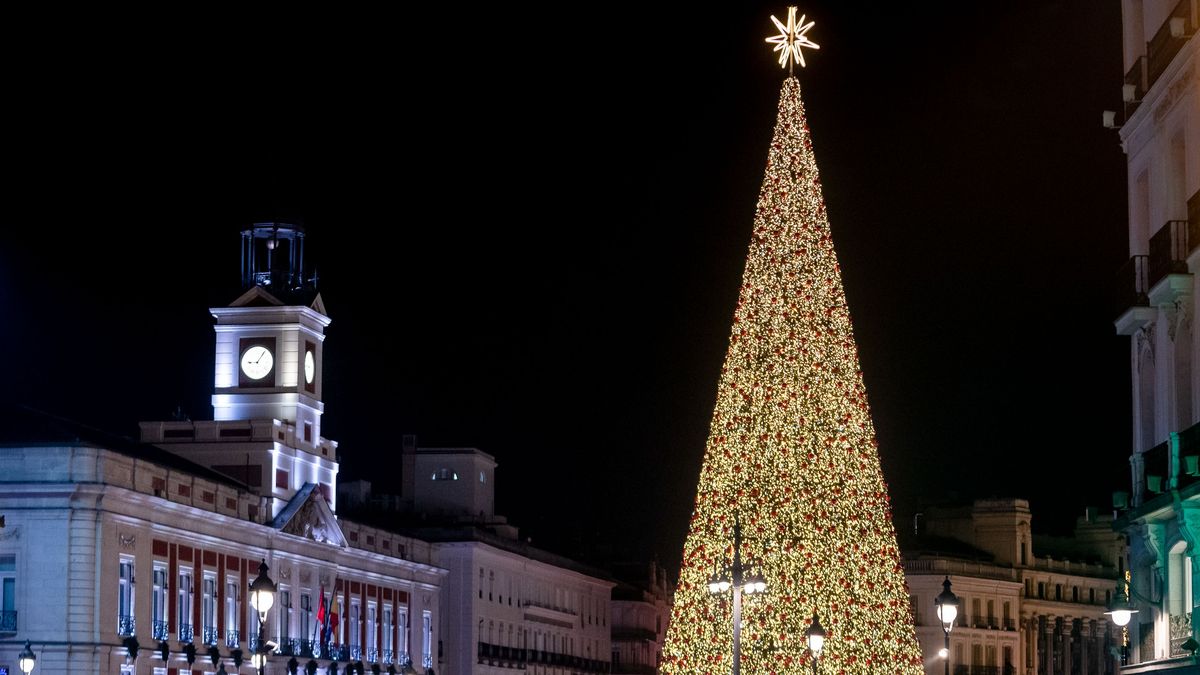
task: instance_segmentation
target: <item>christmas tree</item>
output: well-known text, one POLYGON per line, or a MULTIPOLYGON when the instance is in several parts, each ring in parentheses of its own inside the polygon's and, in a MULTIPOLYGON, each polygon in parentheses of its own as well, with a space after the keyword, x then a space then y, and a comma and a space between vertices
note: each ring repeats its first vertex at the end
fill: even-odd
MULTIPOLYGON (((815 613, 827 634, 820 656, 820 673, 879 674, 924 673, 856 349, 797 78, 790 76, 784 81, 729 346, 721 376, 661 668, 664 674, 729 673, 732 659, 733 593, 710 591, 710 582, 727 574, 734 559, 734 527, 739 526, 739 559, 766 583, 766 590, 741 598, 741 674, 808 673, 812 662, 805 635, 815 613)), ((805 26, 797 33, 792 15, 788 24, 784 58, 797 58, 805 26)))

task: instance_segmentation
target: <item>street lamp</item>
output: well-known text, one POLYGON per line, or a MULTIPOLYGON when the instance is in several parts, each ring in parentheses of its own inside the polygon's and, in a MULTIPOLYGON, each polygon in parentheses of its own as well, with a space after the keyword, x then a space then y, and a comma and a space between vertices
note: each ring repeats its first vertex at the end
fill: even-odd
MULTIPOLYGON (((1119 582, 1114 595, 1105 613, 1117 627, 1124 629, 1130 622, 1133 614, 1139 611, 1132 606, 1131 599, 1125 589, 1125 585, 1119 582)), ((1127 636, 1123 633, 1121 649, 1121 665, 1128 665, 1129 649, 1127 636)))
POLYGON ((25 675, 29 675, 35 667, 37 658, 31 648, 31 643, 27 640, 23 648, 18 657, 18 662, 20 669, 25 675))
POLYGON ((257 669, 259 674, 262 675, 268 655, 274 648, 274 643, 266 640, 266 614, 273 605, 276 591, 276 585, 268 575, 268 566, 263 559, 260 564, 258 576, 249 585, 250 596, 249 600, 251 605, 258 614, 260 620, 259 631, 258 648, 252 658, 252 663, 257 669))
POLYGON ((951 592, 951 583, 947 575, 943 583, 943 591, 935 599, 936 612, 944 630, 944 645, 941 655, 945 662, 945 674, 949 675, 950 671, 949 665, 950 645, 949 636, 958 612, 959 599, 951 592))
POLYGON ((817 672, 817 663, 821 653, 826 636, 826 632, 819 622, 818 616, 815 612, 811 624, 806 631, 806 638, 809 650, 812 655, 812 669, 815 675, 817 672))
POLYGON ((741 595, 765 592, 766 580, 758 573, 748 573, 748 568, 742 564, 740 552, 741 546, 741 538, 740 523, 735 522, 734 531, 734 557, 732 566, 713 575, 708 584, 709 591, 714 595, 723 593, 732 588, 733 592, 733 644, 732 675, 740 675, 741 595))

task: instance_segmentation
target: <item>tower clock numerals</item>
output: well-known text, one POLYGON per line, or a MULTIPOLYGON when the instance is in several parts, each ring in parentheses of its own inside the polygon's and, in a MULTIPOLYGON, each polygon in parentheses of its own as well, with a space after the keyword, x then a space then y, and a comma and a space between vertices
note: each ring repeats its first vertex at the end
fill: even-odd
POLYGON ((303 367, 304 369, 304 376, 306 384, 312 384, 315 376, 315 358, 312 350, 306 350, 303 367))
POLYGON ((245 350, 241 358, 240 367, 245 376, 253 380, 261 380, 271 372, 274 364, 272 352, 266 346, 254 345, 245 350))

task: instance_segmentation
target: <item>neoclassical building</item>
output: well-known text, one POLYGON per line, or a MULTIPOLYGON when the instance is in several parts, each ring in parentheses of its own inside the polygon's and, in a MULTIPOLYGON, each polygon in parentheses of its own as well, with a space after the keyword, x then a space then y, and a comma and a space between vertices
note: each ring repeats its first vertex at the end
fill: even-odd
POLYGON ((243 232, 243 294, 229 306, 211 309, 216 322, 214 421, 173 420, 141 423, 141 440, 117 437, 40 412, 9 405, 0 410, 0 607, 0 668, 15 672, 16 655, 28 640, 38 656, 38 672, 158 675, 254 672, 249 657, 260 645, 259 618, 247 601, 247 586, 264 560, 279 589, 260 636, 276 645, 266 672, 345 672, 351 663, 375 672, 412 669, 433 674, 439 655, 442 590, 448 571, 436 565, 430 543, 339 518, 334 513, 338 470, 335 442, 321 436, 323 331, 330 321, 319 295, 302 274, 302 232, 297 228, 263 223, 243 232), (329 633, 318 631, 318 617, 330 625, 329 633))
POLYGON ((1200 7, 1197 0, 1122 0, 1125 110, 1118 134, 1127 159, 1129 259, 1122 272, 1116 332, 1130 337, 1133 436, 1130 440, 1131 490, 1116 501, 1123 514, 1117 524, 1130 541, 1128 586, 1133 605, 1138 611, 1122 637, 1128 646, 1128 672, 1197 668, 1188 648, 1200 636, 1192 619, 1193 608, 1200 602, 1200 590, 1194 582, 1200 570, 1196 542, 1200 534, 1200 426, 1200 343, 1194 325, 1199 297, 1195 272, 1200 264, 1200 37, 1200 7))
POLYGON ((1077 523, 1072 537, 1033 536, 1031 529, 1032 516, 1026 499, 987 499, 962 507, 925 509, 916 520, 918 532, 899 532, 903 561, 917 633, 928 675, 940 675, 946 666, 939 655, 945 640, 934 602, 948 577, 959 600, 958 616, 950 637, 950 665, 957 675, 1106 675, 1114 672, 1116 664, 1111 651, 1120 634, 1104 614, 1117 584, 1125 548, 1123 539, 1112 530, 1112 517, 1099 517, 1089 510, 1077 523))

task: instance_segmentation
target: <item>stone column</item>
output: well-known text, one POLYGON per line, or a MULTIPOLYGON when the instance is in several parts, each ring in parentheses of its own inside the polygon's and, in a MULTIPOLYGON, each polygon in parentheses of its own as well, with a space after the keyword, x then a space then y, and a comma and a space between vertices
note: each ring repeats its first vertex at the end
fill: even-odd
POLYGON ((1054 640, 1055 618, 1051 615, 1047 615, 1042 618, 1044 622, 1042 631, 1043 635, 1044 650, 1043 669, 1042 675, 1055 675, 1054 664, 1054 655, 1055 649, 1054 640))

